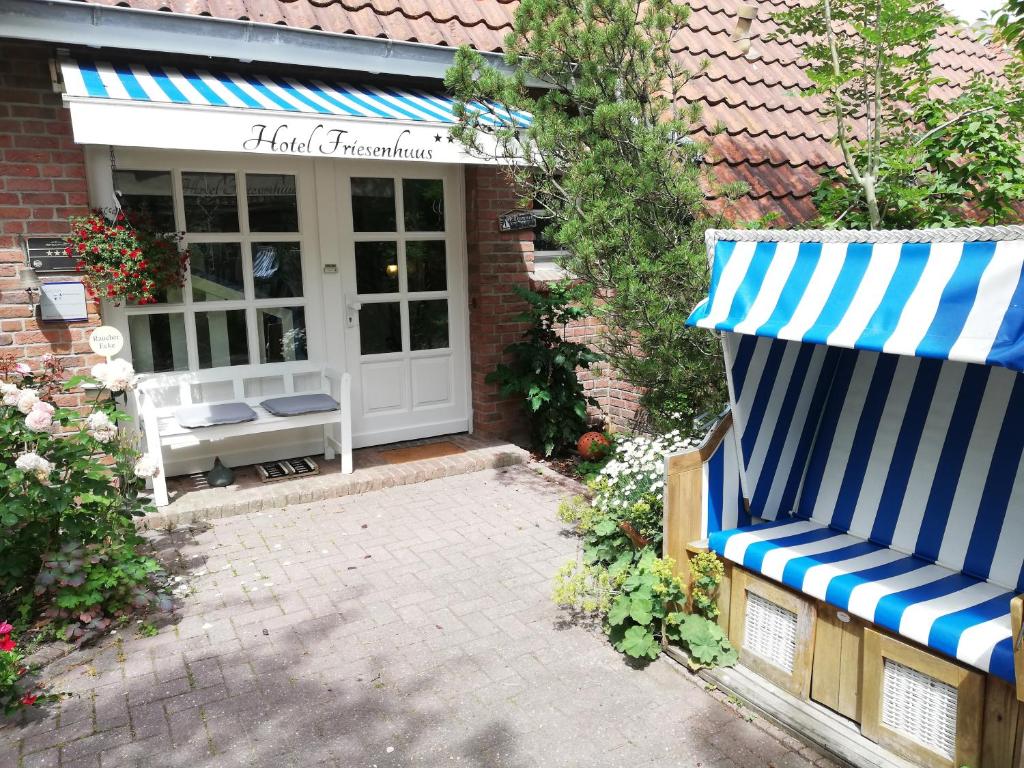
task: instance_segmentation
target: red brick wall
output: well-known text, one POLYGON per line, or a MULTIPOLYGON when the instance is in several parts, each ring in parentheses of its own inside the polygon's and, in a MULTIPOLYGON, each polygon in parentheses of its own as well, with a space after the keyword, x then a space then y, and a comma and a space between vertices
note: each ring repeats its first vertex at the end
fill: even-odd
MULTIPOLYGON (((52 88, 48 61, 53 54, 46 46, 0 41, 0 354, 11 354, 31 364, 46 352, 60 356, 72 371, 92 365, 98 358, 91 357, 86 339, 92 327, 99 324, 97 306, 90 304, 90 321, 82 323, 41 323, 25 289, 26 265, 21 243, 22 235, 49 235, 66 233, 68 216, 86 213, 88 203, 83 152, 72 140, 69 114, 52 88)), ((41 278, 45 280, 68 280, 67 276, 41 278)), ((65 405, 73 405, 76 398, 71 395, 65 405)))
MULTIPOLYGON (((499 169, 483 166, 468 166, 466 171, 467 232, 470 316, 470 348, 474 429, 482 433, 522 439, 526 432, 520 402, 500 399, 497 386, 485 383, 485 379, 501 359, 504 347, 519 339, 525 327, 514 318, 522 309, 522 304, 511 288, 515 285, 540 289, 542 284, 531 283, 530 274, 533 268, 533 234, 531 230, 503 234, 498 231, 498 215, 517 206, 518 198, 509 182, 499 169)), ((600 364, 581 376, 585 389, 600 405, 591 411, 595 417, 610 422, 619 429, 634 429, 639 393, 610 373, 606 365, 600 364)), ((597 319, 589 318, 568 328, 567 337, 593 346, 600 331, 597 319)))

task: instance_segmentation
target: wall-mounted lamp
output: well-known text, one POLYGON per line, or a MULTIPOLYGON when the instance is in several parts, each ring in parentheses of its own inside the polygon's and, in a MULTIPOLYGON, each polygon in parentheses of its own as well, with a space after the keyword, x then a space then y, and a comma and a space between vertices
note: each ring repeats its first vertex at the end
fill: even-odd
POLYGON ((741 52, 745 54, 749 52, 751 47, 751 34, 752 22, 757 16, 757 7, 753 5, 746 4, 738 6, 737 15, 737 23, 730 40, 738 43, 741 52))

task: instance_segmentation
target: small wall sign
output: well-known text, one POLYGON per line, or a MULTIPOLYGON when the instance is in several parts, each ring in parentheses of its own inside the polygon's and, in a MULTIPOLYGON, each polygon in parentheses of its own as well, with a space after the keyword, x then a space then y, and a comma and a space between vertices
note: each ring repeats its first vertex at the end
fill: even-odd
POLYGON ((86 296, 84 284, 76 281, 43 283, 40 287, 40 304, 41 320, 46 321, 58 321, 62 322, 83 321, 88 319, 86 304, 86 296))
POLYGON ((25 250, 27 264, 38 273, 75 272, 76 259, 66 254, 67 243, 62 236, 46 236, 44 237, 23 237, 23 246, 25 250))
POLYGON ((537 217, 532 211, 510 211, 499 215, 498 219, 500 231, 505 232, 519 230, 531 229, 537 226, 537 217))
POLYGON ((93 330, 88 339, 89 346, 94 353, 104 357, 109 358, 117 354, 122 350, 124 343, 124 338, 122 333, 117 329, 111 326, 100 326, 93 330))

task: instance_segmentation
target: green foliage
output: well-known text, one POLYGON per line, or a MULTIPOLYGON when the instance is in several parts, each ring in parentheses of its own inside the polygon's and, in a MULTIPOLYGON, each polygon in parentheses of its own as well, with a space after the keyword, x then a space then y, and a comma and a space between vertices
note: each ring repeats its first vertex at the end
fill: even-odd
POLYGON ((903 228, 1006 223, 1019 219, 1014 207, 1024 201, 1024 171, 1019 160, 1024 152, 1024 65, 1008 65, 1000 79, 977 73, 950 98, 937 98, 937 88, 947 81, 935 74, 930 61, 939 28, 954 22, 936 0, 820 0, 812 5, 798 6, 777 16, 780 38, 804 38, 801 48, 814 87, 804 95, 824 98, 844 162, 840 168, 826 170, 815 198, 824 225, 851 228, 903 228))
POLYGON ((549 292, 541 293, 515 286, 515 292, 527 302, 527 309, 518 317, 529 324, 522 341, 510 345, 504 350, 510 361, 500 364, 487 378, 487 382, 499 383, 503 397, 516 396, 522 398, 528 414, 532 447, 546 456, 563 453, 574 444, 587 427, 587 404, 597 405, 596 401, 586 395, 576 371, 587 369, 601 357, 583 344, 566 340, 564 335, 567 325, 586 316, 586 312, 578 302, 581 296, 580 290, 568 283, 551 284, 549 292))
POLYGON ((47 701, 54 701, 62 697, 58 694, 46 693, 31 685, 28 680, 29 668, 25 665, 23 653, 18 649, 11 624, 5 621, 0 621, 0 713, 10 715, 22 709, 29 708, 47 701))
POLYGON ((617 650, 637 659, 652 659, 657 657, 661 650, 661 639, 665 634, 665 623, 668 616, 679 609, 685 601, 685 592, 682 582, 673 572, 674 564, 672 560, 658 558, 654 551, 649 549, 644 551, 625 579, 621 583, 620 590, 611 605, 606 618, 607 630, 611 641, 617 650))
POLYGON ((720 627, 713 621, 701 615, 675 613, 666 618, 666 634, 668 639, 679 643, 688 654, 690 667, 696 670, 704 667, 733 666, 738 659, 738 654, 720 627))
POLYGON ((82 379, 64 381, 59 361, 49 358, 41 371, 32 372, 8 359, 0 360, 0 515, 0 615, 18 615, 22 625, 41 617, 64 628, 69 639, 81 637, 86 630, 105 630, 114 618, 152 607, 170 608, 168 599, 158 594, 151 577, 160 570, 156 561, 141 552, 143 543, 131 520, 147 509, 139 495, 145 481, 136 474, 138 457, 133 439, 116 425, 127 418, 108 400, 96 399, 85 418, 77 410, 54 407, 51 402, 82 379))
POLYGON ((690 139, 700 112, 681 97, 687 82, 704 74, 703 67, 688 71, 671 50, 683 46, 689 8, 666 0, 523 0, 517 9, 513 29, 505 43, 511 75, 489 66, 477 52, 462 48, 445 81, 455 95, 460 124, 452 132, 472 153, 498 158, 522 192, 525 203, 539 207, 551 218, 546 234, 570 253, 562 260, 568 272, 592 290, 588 309, 604 322, 601 346, 613 369, 640 389, 654 428, 689 427, 699 413, 718 410, 726 398, 718 347, 711 336, 683 325, 691 309, 706 293, 708 274, 703 242, 703 229, 725 223, 705 210, 705 186, 720 195, 743 193, 741 187, 722 188, 707 178, 701 160, 707 148, 690 139), (529 129, 490 128, 486 111, 499 120, 511 108, 528 111, 534 116, 529 129), (552 85, 547 89, 530 89, 532 79, 552 85), (492 105, 483 111, 469 101, 492 105))
POLYGON ((1016 48, 1019 54, 1024 58, 1024 0, 1007 0, 1006 5, 992 15, 999 39, 1016 48))
POLYGON ((690 558, 689 566, 691 575, 690 606, 693 612, 700 616, 713 621, 718 618, 719 612, 717 601, 718 591, 724 572, 724 567, 722 562, 715 553, 710 551, 696 554, 690 558))

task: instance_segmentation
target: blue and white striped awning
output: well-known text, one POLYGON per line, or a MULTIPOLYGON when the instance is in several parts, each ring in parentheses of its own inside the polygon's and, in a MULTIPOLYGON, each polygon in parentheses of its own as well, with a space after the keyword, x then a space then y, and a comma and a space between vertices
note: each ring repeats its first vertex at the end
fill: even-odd
MULTIPOLYGON (((806 242, 772 242, 773 233, 749 233, 715 242, 709 297, 692 312, 687 324, 711 329, 837 347, 988 364, 1024 372, 1024 227, 1004 227, 990 240, 977 240, 978 230, 945 231, 941 242, 822 242, 813 232, 801 233, 806 242)), ((936 239, 934 231, 913 232, 909 239, 936 239)))
MULTIPOLYGON (((473 162, 450 137, 447 130, 457 122, 452 98, 441 92, 259 74, 237 74, 171 66, 67 60, 60 64, 76 140, 81 143, 377 159, 422 160, 437 162, 473 162)), ((485 128, 515 127, 523 130, 530 125, 530 116, 522 112, 489 110, 477 102, 468 106, 480 113, 480 124, 485 128)))

